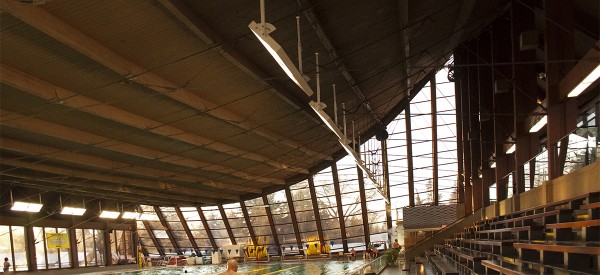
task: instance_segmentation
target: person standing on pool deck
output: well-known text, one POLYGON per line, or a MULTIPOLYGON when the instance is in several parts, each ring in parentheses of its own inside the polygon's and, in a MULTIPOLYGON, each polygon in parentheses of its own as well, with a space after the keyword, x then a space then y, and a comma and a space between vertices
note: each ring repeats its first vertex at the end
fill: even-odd
POLYGON ((231 259, 227 261, 227 270, 224 272, 217 274, 220 275, 225 275, 242 274, 237 272, 238 268, 238 264, 236 260, 232 259, 231 259))
POLYGON ((6 257, 4 258, 3 269, 3 274, 9 274, 10 270, 10 267, 11 265, 9 261, 8 257, 6 257))

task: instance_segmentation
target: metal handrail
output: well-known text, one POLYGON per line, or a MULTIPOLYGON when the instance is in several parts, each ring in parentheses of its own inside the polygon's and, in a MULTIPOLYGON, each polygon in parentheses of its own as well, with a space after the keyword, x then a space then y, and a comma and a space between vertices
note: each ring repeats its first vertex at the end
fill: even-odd
MULTIPOLYGON (((353 275, 363 275, 364 273, 364 269, 369 266, 371 266, 376 262, 387 261, 387 257, 383 256, 381 256, 371 261, 367 262, 352 269, 345 271, 344 274, 353 275)), ((372 270, 376 273, 379 273, 374 270, 372 270)), ((383 264, 384 267, 387 264, 383 264)))

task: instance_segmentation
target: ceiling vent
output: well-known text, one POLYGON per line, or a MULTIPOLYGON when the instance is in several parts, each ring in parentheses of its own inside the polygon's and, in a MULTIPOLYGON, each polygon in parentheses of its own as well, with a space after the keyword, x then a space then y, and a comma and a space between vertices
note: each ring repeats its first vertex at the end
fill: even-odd
POLYGON ((523 31, 520 35, 520 49, 521 51, 528 50, 532 50, 537 48, 539 44, 539 34, 538 30, 529 30, 527 31, 523 31))
POLYGON ((41 5, 46 3, 48 1, 46 0, 20 0, 21 3, 31 5, 41 5))

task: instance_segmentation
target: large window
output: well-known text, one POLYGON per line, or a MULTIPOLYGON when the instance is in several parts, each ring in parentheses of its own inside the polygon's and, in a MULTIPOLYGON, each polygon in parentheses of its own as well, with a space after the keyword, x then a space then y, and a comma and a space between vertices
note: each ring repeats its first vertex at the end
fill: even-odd
POLYGON ((143 221, 144 224, 147 230, 150 230, 153 234, 157 242, 159 247, 156 249, 160 249, 159 253, 164 254, 176 254, 177 252, 173 244, 172 244, 164 227, 158 218, 157 214, 153 206, 145 205, 140 205, 140 209, 143 214, 149 217, 155 217, 155 218, 148 220, 143 221))
POLYGON ((70 256, 70 250, 67 248, 59 249, 61 248, 53 248, 48 245, 47 237, 54 234, 59 234, 65 237, 61 238, 68 238, 68 230, 64 228, 38 227, 33 227, 34 235, 34 240, 37 259, 37 270, 66 268, 71 267, 70 256))
POLYGON ((159 252, 157 247, 155 247, 150 235, 149 235, 148 231, 145 226, 145 225, 142 221, 138 221, 136 222, 137 226, 137 233, 139 238, 140 245, 142 245, 146 250, 150 257, 156 257, 160 255, 160 252, 159 252))
POLYGON ((193 207, 181 207, 180 209, 190 231, 195 241, 198 246, 200 254, 206 254, 209 249, 213 249, 209 239, 197 208, 193 207))
POLYGON ((266 207, 270 207, 268 205, 264 205, 262 198, 263 197, 259 197, 251 200, 245 201, 247 208, 248 214, 254 231, 256 236, 258 245, 264 245, 274 247, 274 242, 270 226, 269 219, 266 213, 266 207))
POLYGON ((161 213, 166 223, 168 228, 172 234, 180 249, 182 254, 191 254, 194 250, 192 245, 186 233, 174 207, 160 207, 161 213))
POLYGON ((323 233, 324 241, 329 242, 333 241, 334 243, 341 244, 342 240, 338 212, 337 203, 333 181, 333 177, 331 168, 326 168, 314 176, 315 193, 316 194, 323 233))
POLYGON ((11 264, 11 271, 27 271, 27 258, 25 246, 26 246, 25 239, 25 234, 24 227, 20 226, 0 226, 0 256, 8 257, 11 264))
POLYGON ((136 262, 136 254, 134 250, 135 248, 133 244, 132 235, 132 231, 122 230, 112 230, 112 232, 108 233, 110 236, 112 260, 113 264, 126 263, 132 263, 136 262))
POLYGON ((318 238, 317 228, 316 223, 312 202, 308 181, 304 179, 304 181, 298 183, 291 186, 290 189, 291 193, 297 220, 302 242, 305 242, 309 239, 314 239, 318 238))
POLYGON ((250 233, 248 228, 241 208, 240 203, 233 203, 231 204, 227 204, 223 205, 224 210, 230 225, 233 234, 238 245, 239 244, 252 244, 250 233))
POLYGON ((77 246, 79 266, 81 267, 86 266, 99 266, 105 264, 104 245, 104 233, 102 230, 90 229, 75 229, 76 235, 77 246))
POLYGON ((267 196, 273 218, 279 241, 279 244, 288 247, 291 245, 297 245, 296 239, 294 231, 294 227, 291 220, 290 213, 285 192, 286 191, 282 190, 277 192, 272 193, 267 196))
POLYGON ((226 228, 222 218, 219 210, 217 206, 212 206, 208 207, 201 207, 215 242, 218 247, 222 247, 222 246, 231 244, 231 239, 230 239, 226 228))

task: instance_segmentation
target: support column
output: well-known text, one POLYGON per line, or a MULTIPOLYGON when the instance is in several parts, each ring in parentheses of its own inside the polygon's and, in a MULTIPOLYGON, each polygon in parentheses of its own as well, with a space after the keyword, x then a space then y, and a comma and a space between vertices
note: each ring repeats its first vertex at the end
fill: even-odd
MULTIPOLYGON (((142 220, 142 222, 148 233, 154 245, 161 256, 165 256, 165 251, 160 242, 158 242, 148 221, 142 220)), ((114 234, 112 229, 110 230, 106 231, 111 233, 104 235, 108 237, 108 248, 110 252, 110 234, 114 234)), ((107 255, 106 257, 107 261, 112 261, 111 255, 107 255)))
MULTIPOLYGON (((461 112, 462 108, 462 104, 461 83, 460 79, 456 78, 455 81, 455 95, 456 117, 456 123, 457 151, 457 183, 455 188, 457 188, 457 203, 465 203, 464 174, 464 161, 463 154, 464 142, 462 137, 463 127, 463 116, 461 112)), ((459 51, 455 51, 454 56, 454 60, 455 67, 460 63, 456 60, 461 58, 459 51)), ((454 68, 455 74, 459 69, 454 68)))
POLYGON ((236 240, 231 229, 229 222, 223 207, 222 205, 218 205, 219 210, 223 221, 227 231, 229 237, 232 244, 235 245, 237 244, 236 240))
POLYGON ((337 168, 337 164, 334 162, 331 167, 333 178, 334 189, 336 198, 338 217, 340 225, 340 229, 343 247, 343 251, 347 253, 349 252, 348 247, 348 243, 347 239, 345 223, 344 219, 342 203, 341 196, 341 190, 339 180, 339 176, 337 168))
POLYGON ((366 201, 365 183, 364 180, 363 171, 357 166, 356 168, 357 170, 359 186, 359 190, 361 203, 362 213, 363 226, 365 241, 366 244, 370 243, 370 231, 368 217, 366 201))
POLYGON ((464 185, 464 203, 465 215, 472 213, 472 199, 471 172, 471 148, 468 134, 470 130, 469 121, 469 105, 468 84, 468 71, 467 67, 462 65, 468 65, 467 52, 465 47, 459 47, 456 51, 455 62, 456 66, 460 71, 456 80, 456 93, 460 99, 460 109, 457 109, 457 114, 460 114, 461 126, 461 132, 456 134, 461 136, 462 146, 462 165, 464 185))
POLYGON ((175 251, 178 255, 182 255, 183 254, 179 245, 171 230, 162 213, 162 212, 158 206, 154 206, 154 209, 159 219, 159 220, 167 234, 168 237, 175 251))
MULTIPOLYGON (((113 234, 113 230, 109 228, 107 228, 104 232, 103 236, 104 238, 104 248, 103 248, 105 252, 105 265, 107 266, 111 266, 113 265, 112 260, 112 253, 110 235, 113 234)), ((142 221, 154 245, 161 256, 165 256, 162 252, 161 247, 158 245, 156 240, 150 229, 147 227, 147 223, 144 221, 142 221)))
MULTIPOLYGON (((70 243, 71 244, 69 248, 70 254, 71 268, 78 268, 79 266, 79 258, 78 256, 76 232, 75 227, 69 227, 68 230, 69 239, 70 243)), ((85 253, 85 251, 82 252, 85 253)))
POLYGON ((481 191, 481 195, 483 203, 483 207, 486 207, 490 205, 489 187, 493 184, 494 184, 494 174, 495 172, 493 168, 485 168, 482 172, 482 184, 483 188, 481 191))
MULTIPOLYGON (((479 67, 468 66, 462 70, 467 72, 467 104, 468 120, 469 130, 467 134, 470 146, 470 174, 472 190, 472 211, 476 210, 482 207, 482 202, 480 197, 481 183, 479 173, 481 165, 481 152, 480 147, 481 137, 479 115, 480 106, 479 105, 481 88, 480 90, 479 67)), ((465 46, 468 50, 468 64, 479 62, 478 53, 477 41, 466 42, 465 46)))
POLYGON ((33 226, 28 225, 24 226, 26 246, 26 252, 28 263, 28 271, 37 271, 37 259, 35 251, 35 236, 33 230, 33 226))
POLYGON ((437 97, 436 95, 437 91, 436 86, 436 79, 434 74, 430 82, 431 104, 432 136, 432 158, 433 182, 432 180, 433 188, 433 205, 439 205, 439 189, 438 166, 438 154, 437 131, 437 106, 436 101, 437 97))
POLYGON ((213 250, 217 250, 219 248, 218 247, 213 237, 212 233, 205 216, 201 208, 202 207, 197 206, 196 208, 199 214, 202 221, 203 225, 205 229, 213 250))
POLYGON ((242 199, 240 202, 240 206, 242 210, 246 224, 247 227, 252 241, 254 245, 257 245, 257 239, 253 229, 253 227, 250 220, 248 212, 246 208, 245 202, 242 199))
MULTIPOLYGON (((490 167, 492 162, 495 161, 494 156, 495 147, 494 140, 494 125, 493 120, 495 116, 493 112, 494 106, 493 97, 494 97, 493 74, 491 66, 478 66, 479 105, 480 143, 479 141, 481 156, 480 162, 481 164, 481 185, 480 192, 476 195, 480 197, 482 207, 490 206, 489 187, 495 183, 494 174, 494 169, 490 167)), ((477 63, 488 64, 492 63, 492 39, 491 32, 486 32, 482 34, 478 40, 478 57, 480 61, 477 63)))
POLYGON ((320 214, 316 194, 313 176, 312 174, 308 176, 309 190, 310 191, 313 209, 315 217, 315 221, 316 223, 319 240, 321 242, 325 241, 324 240, 320 214))
POLYGON ((515 175, 514 182, 517 195, 525 191, 524 164, 533 156, 531 153, 530 133, 528 131, 528 126, 524 123, 529 114, 536 108, 537 92, 537 77, 535 64, 536 58, 536 49, 521 49, 519 41, 522 33, 529 31, 535 30, 535 14, 530 8, 523 6, 522 2, 518 1, 512 1, 511 12, 512 45, 514 78, 514 83, 512 91, 513 97, 513 126, 515 133, 517 149, 514 155, 515 161, 515 175))
POLYGON ((179 207, 175 207, 176 212, 182 226, 195 252, 199 250, 199 248, 187 223, 179 207))
POLYGON ((413 166, 412 140, 411 114, 410 111, 410 102, 405 109, 405 113, 406 145, 407 156, 408 182, 409 204, 411 207, 415 206, 414 178, 413 171, 414 167, 413 166))
MULTIPOLYGON (((280 255, 280 245, 277 232, 275 226, 275 224, 270 206, 265 208, 268 219, 274 243, 276 247, 275 251, 276 251, 277 255, 280 255)), ((269 205, 268 199, 266 194, 262 194, 262 200, 264 205, 269 205)))
POLYGON ((548 153, 549 181, 562 175, 563 167, 560 166, 557 143, 562 137, 568 133, 570 129, 565 126, 569 124, 567 120, 566 105, 562 100, 560 96, 559 86, 560 82, 573 65, 567 62, 561 62, 561 60, 572 60, 574 56, 574 39, 573 35, 574 29, 574 4, 572 0, 554 1, 548 0, 544 0, 545 34, 544 36, 545 40, 546 98, 547 104, 547 143, 548 153))
POLYGON ((509 164, 509 158, 515 159, 512 155, 507 155, 506 150, 510 144, 509 142, 515 143, 512 134, 514 132, 512 114, 514 113, 513 108, 513 101, 510 85, 513 81, 512 78, 512 66, 506 65, 494 65, 498 63, 503 64, 511 64, 511 51, 505 51, 512 48, 510 22, 504 20, 500 20, 492 26, 491 35, 492 44, 491 55, 491 60, 494 86, 493 107, 493 113, 496 114, 493 118, 494 144, 494 150, 496 158, 495 180, 497 191, 497 200, 500 201, 507 199, 507 182, 504 177, 511 171, 509 164))
MULTIPOLYGON (((300 233, 297 218, 292 196, 290 186, 286 186, 285 191, 291 220, 294 230, 296 241, 297 246, 300 247, 302 246, 301 236, 300 233)), ((299 251, 302 253, 303 255, 303 251, 299 251)))
POLYGON ((388 237, 388 243, 389 247, 392 247, 392 238, 391 233, 393 229, 392 211, 391 200, 391 192, 389 176, 388 156, 387 151, 387 138, 381 140, 382 159, 383 173, 384 186, 387 198, 390 203, 386 202, 386 218, 388 237))

